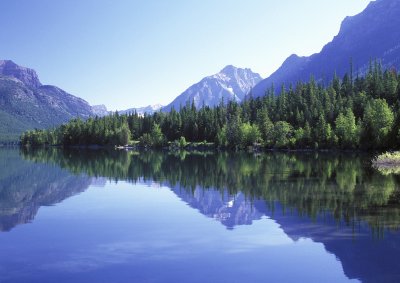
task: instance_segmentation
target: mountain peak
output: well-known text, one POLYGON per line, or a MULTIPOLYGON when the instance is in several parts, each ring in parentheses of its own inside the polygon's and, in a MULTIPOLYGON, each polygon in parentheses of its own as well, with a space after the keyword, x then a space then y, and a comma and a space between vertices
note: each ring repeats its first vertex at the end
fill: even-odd
POLYGON ((245 73, 253 73, 251 69, 249 68, 239 68, 232 65, 227 65, 218 73, 220 74, 224 74, 230 77, 231 77, 238 73, 238 72, 245 73))
POLYGON ((142 116, 145 114, 150 114, 150 115, 160 110, 163 106, 160 104, 156 104, 152 105, 149 105, 144 107, 140 107, 132 108, 125 110, 121 110, 117 112, 121 114, 135 113, 135 111, 138 115, 142 116))
POLYGON ((109 112, 104 104, 99 104, 101 105, 92 105, 91 108, 93 115, 96 116, 101 117, 105 116, 109 114, 109 112))
POLYGON ((223 73, 227 75, 234 73, 237 69, 238 71, 238 68, 232 65, 228 65, 224 67, 220 72, 221 73, 223 73))
POLYGON ((380 60, 384 69, 393 68, 400 69, 400 29, 398 28, 400 24, 400 0, 377 0, 371 2, 362 12, 353 16, 346 17, 342 22, 339 33, 334 37, 332 41, 326 44, 319 53, 316 53, 308 57, 300 57, 296 55, 289 56, 277 70, 270 76, 253 88, 252 95, 256 97, 265 95, 266 91, 273 85, 278 93, 283 84, 287 86, 291 84, 308 81, 312 75, 319 82, 324 84, 330 81, 335 73, 340 77, 350 71, 350 61, 352 65, 354 73, 362 75, 368 70, 370 60, 380 60))
POLYGON ((27 130, 36 128, 39 129, 47 128, 56 126, 66 122, 73 118, 79 117, 85 119, 94 114, 92 109, 86 101, 70 94, 57 87, 48 85, 43 86, 40 82, 36 73, 33 69, 22 67, 10 60, 0 60, 0 75, 1 113, 3 122, 0 128, 0 142, 5 141, 17 141, 20 134, 27 130))
POLYGON ((238 68, 232 65, 227 65, 218 73, 204 78, 200 81, 190 87, 180 95, 172 102, 163 109, 163 111, 168 111, 173 108, 177 110, 182 106, 193 102, 197 109, 203 106, 208 106, 213 107, 221 103, 222 99, 225 103, 232 100, 234 101, 241 102, 250 91, 252 87, 262 80, 260 75, 251 71, 251 69, 245 68, 247 69, 238 68))
POLYGON ((17 79, 27 86, 30 87, 37 88, 41 86, 42 85, 40 82, 36 72, 32 69, 20 66, 15 63, 11 60, 0 60, 0 76, 5 76, 12 77, 17 79))

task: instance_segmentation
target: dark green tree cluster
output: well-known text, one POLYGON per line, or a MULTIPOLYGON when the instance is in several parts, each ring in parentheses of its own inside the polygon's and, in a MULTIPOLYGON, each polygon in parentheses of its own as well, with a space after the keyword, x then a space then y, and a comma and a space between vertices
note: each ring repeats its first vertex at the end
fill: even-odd
POLYGON ((75 120, 54 130, 40 131, 31 131, 24 134, 21 139, 22 144, 47 144, 80 145, 96 144, 103 145, 122 145, 134 140, 150 146, 163 146, 170 142, 176 142, 183 138, 189 142, 213 142, 217 147, 236 148, 244 148, 255 144, 269 148, 305 148, 378 149, 397 148, 400 140, 400 77, 395 70, 382 70, 380 63, 371 64, 366 76, 353 79, 353 75, 345 75, 341 81, 336 75, 328 86, 318 85, 313 78, 307 83, 299 83, 286 89, 284 85, 279 95, 275 95, 273 86, 263 97, 254 99, 250 97, 241 104, 231 101, 212 108, 206 106, 199 109, 189 103, 178 110, 173 109, 168 113, 158 112, 152 115, 140 116, 136 113, 121 116, 117 114, 107 117, 90 119, 86 122, 75 120))
POLYGON ((127 144, 131 137, 131 133, 128 122, 128 116, 116 114, 100 118, 96 117, 84 121, 80 119, 74 119, 67 123, 55 129, 47 130, 34 130, 25 132, 21 137, 21 143, 25 145, 62 145, 66 146, 83 145, 123 145, 127 144))

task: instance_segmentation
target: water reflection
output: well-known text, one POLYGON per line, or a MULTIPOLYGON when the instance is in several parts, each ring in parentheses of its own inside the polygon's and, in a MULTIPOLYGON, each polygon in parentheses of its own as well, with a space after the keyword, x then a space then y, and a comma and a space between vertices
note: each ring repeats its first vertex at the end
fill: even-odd
POLYGON ((273 153, 256 155, 247 153, 194 153, 180 152, 176 153, 90 150, 73 150, 65 151, 53 149, 40 149, 20 152, 24 159, 36 162, 55 164, 75 174, 83 174, 93 177, 104 177, 114 181, 123 180, 135 183, 150 181, 159 182, 168 186, 187 203, 206 215, 218 219, 229 228, 242 224, 251 224, 252 220, 260 218, 260 213, 256 212, 255 207, 266 206, 273 216, 276 211, 276 202, 279 202, 280 209, 285 213, 295 214, 300 217, 305 217, 314 222, 324 222, 329 221, 342 226, 356 227, 361 221, 366 223, 376 237, 381 237, 385 229, 398 229, 400 224, 400 202, 399 177, 395 175, 383 175, 371 168, 368 156, 352 154, 314 153, 273 153))
POLYGON ((92 178, 85 176, 73 176, 68 170, 64 170, 53 164, 27 162, 21 159, 18 151, 14 150, 0 149, 0 231, 9 231, 17 225, 31 222, 41 206, 47 206, 52 205, 83 191, 91 184, 92 178))
POLYGON ((167 186, 186 204, 200 213, 219 222, 228 229, 233 229, 238 225, 249 225, 265 216, 273 219, 294 242, 306 238, 323 244, 326 250, 336 256, 341 261, 346 277, 360 279, 364 282, 400 282, 400 274, 395 274, 400 267, 397 258, 400 253, 400 237, 398 230, 400 223, 400 202, 399 177, 395 175, 383 175, 371 168, 367 156, 351 154, 307 153, 272 153, 255 155, 246 153, 187 153, 103 151, 41 149, 32 151, 1 151, 0 199, 0 226, 2 230, 8 230, 17 224, 31 221, 41 205, 50 205, 83 191, 91 184, 94 178, 106 178, 112 181, 124 180, 133 183, 148 183, 155 182, 167 186))

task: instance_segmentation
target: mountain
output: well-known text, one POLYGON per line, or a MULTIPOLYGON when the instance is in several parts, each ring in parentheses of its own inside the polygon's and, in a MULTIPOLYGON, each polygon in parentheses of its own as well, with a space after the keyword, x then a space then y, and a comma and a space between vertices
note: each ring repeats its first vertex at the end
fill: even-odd
POLYGON ((261 76, 247 68, 245 69, 237 68, 231 65, 227 66, 218 73, 204 78, 199 82, 193 85, 186 90, 167 106, 163 108, 163 111, 169 111, 173 108, 177 110, 182 106, 186 105, 186 103, 194 103, 197 108, 204 106, 210 106, 212 107, 218 105, 223 98, 224 102, 234 100, 239 102, 242 101, 251 89, 255 85, 262 80, 261 76))
MULTIPOLYGON (((121 114, 137 113, 140 116, 144 116, 142 115, 147 114, 151 115, 156 112, 160 110, 163 106, 160 104, 156 104, 154 105, 149 105, 145 107, 131 108, 130 108, 126 110, 118 110, 118 113, 121 114)), ((105 105, 93 105, 92 108, 92 112, 93 116, 103 117, 111 114, 115 112, 113 111, 108 111, 105 105)))
POLYGON ((262 81, 253 88, 252 95, 256 97, 264 95, 267 89, 274 85, 275 90, 279 90, 284 83, 287 88, 290 84, 295 84, 300 81, 308 81, 312 75, 320 83, 327 83, 332 79, 335 73, 340 77, 350 72, 351 64, 353 67, 353 76, 365 74, 369 67, 371 60, 380 60, 384 69, 393 68, 400 68, 400 18, 400 1, 396 0, 378 0, 370 3, 364 11, 357 15, 350 17, 346 17, 342 23, 338 35, 334 37, 332 41, 325 45, 319 53, 314 54, 309 57, 300 57, 294 54, 287 58, 279 69, 270 76, 262 81))
POLYGON ((79 117, 85 119, 92 115, 92 107, 84 100, 68 93, 57 87, 48 85, 42 85, 36 73, 33 69, 22 67, 9 60, 0 60, 0 142, 17 140, 19 135, 26 130, 36 128, 48 128, 66 122, 72 118, 79 117))
POLYGON ((102 104, 103 105, 93 105, 92 108, 92 112, 94 116, 96 116, 101 117, 106 116, 110 114, 110 111, 108 111, 106 106, 102 104))
POLYGON ((125 110, 118 111, 119 114, 125 114, 132 113, 136 112, 139 116, 143 116, 145 113, 150 115, 160 110, 163 106, 160 104, 156 104, 154 105, 149 105, 145 107, 132 108, 125 110))
POLYGON ((192 208, 198 210, 198 212, 206 216, 214 219, 218 221, 228 229, 232 229, 236 226, 241 225, 251 225, 254 220, 259 220, 264 214, 259 212, 257 209, 254 209, 254 203, 258 203, 259 207, 265 206, 265 201, 257 200, 250 202, 242 192, 239 192, 234 195, 230 195, 226 191, 222 192, 213 188, 205 189, 200 186, 195 187, 190 190, 186 190, 179 185, 173 186, 167 183, 162 184, 168 186, 178 197, 192 208))
POLYGON ((33 69, 31 69, 19 66, 12 61, 10 60, 0 60, 0 75, 14 78, 18 80, 27 86, 35 88, 42 86, 36 73, 33 69))
POLYGON ((31 222, 36 215, 41 206, 50 206, 63 201, 63 200, 80 193, 86 190, 94 179, 83 174, 72 174, 67 170, 60 167, 42 163, 35 160, 23 160, 23 154, 18 150, 0 149, 0 165, 2 169, 0 176, 0 231, 9 231, 17 225, 31 222))

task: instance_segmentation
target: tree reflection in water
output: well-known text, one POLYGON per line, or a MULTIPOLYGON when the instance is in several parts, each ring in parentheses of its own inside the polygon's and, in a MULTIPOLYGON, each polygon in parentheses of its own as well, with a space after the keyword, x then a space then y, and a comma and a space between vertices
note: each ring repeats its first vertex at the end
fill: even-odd
POLYGON ((283 213, 306 217, 312 221, 325 221, 330 218, 338 225, 346 225, 355 228, 362 221, 367 223, 374 235, 380 237, 385 229, 398 229, 400 222, 400 201, 399 178, 394 175, 383 175, 370 167, 369 156, 358 154, 319 153, 315 152, 301 153, 268 153, 262 154, 219 152, 194 152, 130 151, 37 149, 20 151, 23 158, 34 162, 56 164, 76 175, 86 175, 92 177, 105 177, 113 181, 122 180, 135 183, 139 182, 154 181, 167 185, 182 198, 203 213, 220 219, 228 227, 251 222, 251 217, 244 220, 236 217, 237 223, 227 220, 227 214, 218 216, 217 209, 225 207, 227 211, 240 198, 248 206, 247 210, 251 211, 254 202, 265 205, 272 214, 276 212, 276 202, 279 202, 279 208, 283 213), (215 199, 219 196, 218 204, 212 211, 204 206, 204 197, 215 199))

